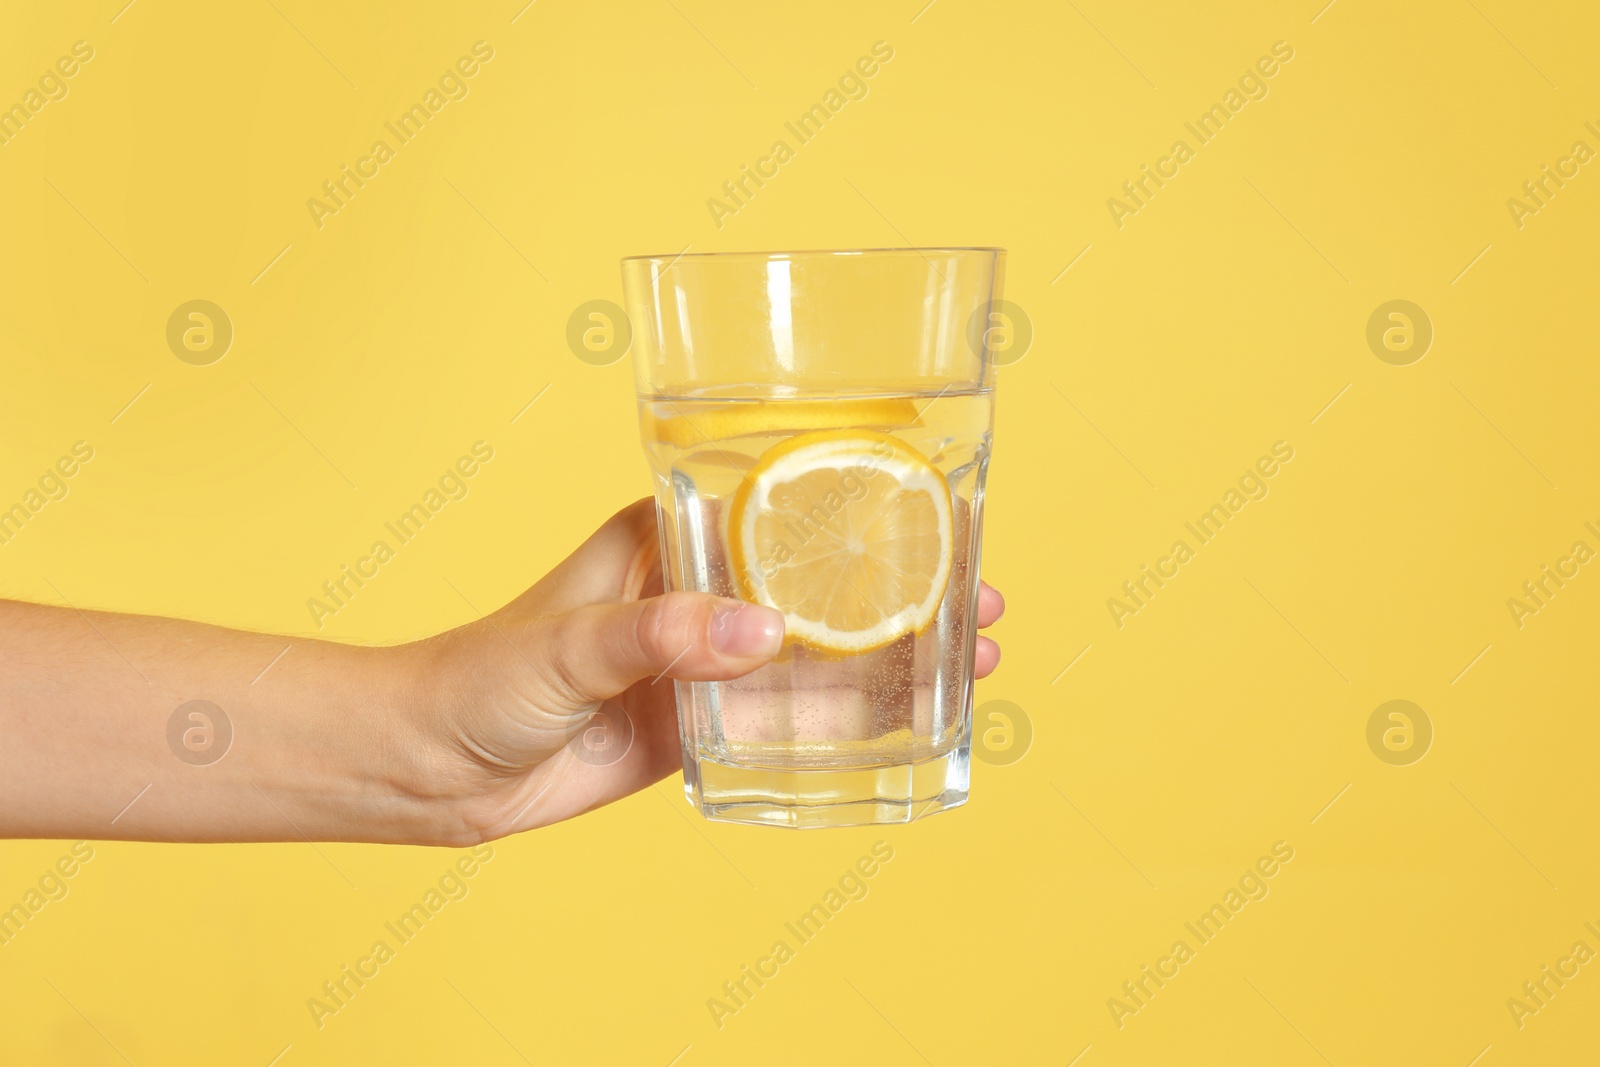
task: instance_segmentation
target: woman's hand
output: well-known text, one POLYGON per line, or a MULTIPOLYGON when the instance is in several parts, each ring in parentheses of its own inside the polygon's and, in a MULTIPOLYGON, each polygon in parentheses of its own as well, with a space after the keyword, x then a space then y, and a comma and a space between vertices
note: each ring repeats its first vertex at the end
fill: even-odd
MULTIPOLYGON (((416 647, 425 655, 439 704, 422 712, 442 754, 433 764, 436 795, 457 809, 464 833, 493 838, 566 819, 633 793, 681 769, 681 757, 672 679, 715 681, 736 678, 760 667, 780 651, 783 617, 773 609, 705 594, 662 591, 654 506, 647 498, 619 512, 547 576, 501 611, 416 647)), ((990 626, 1004 611, 1000 594, 985 585, 980 591, 979 626, 990 626)), ((999 661, 999 647, 988 637, 977 638, 977 676, 988 676, 999 661)))

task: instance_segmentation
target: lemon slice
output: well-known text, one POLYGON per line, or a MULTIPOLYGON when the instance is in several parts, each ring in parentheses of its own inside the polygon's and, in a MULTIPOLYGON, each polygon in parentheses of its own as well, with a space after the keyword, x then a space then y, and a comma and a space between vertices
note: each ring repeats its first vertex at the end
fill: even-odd
POLYGON ((924 631, 934 618, 948 583, 953 557, 952 502, 946 479, 922 454, 888 434, 862 429, 812 431, 767 449, 736 490, 728 514, 728 541, 733 572, 745 596, 785 613, 788 637, 818 651, 855 655, 883 647, 910 633, 924 631))
POLYGON ((915 426, 920 422, 916 405, 907 398, 868 398, 851 400, 770 400, 729 404, 718 410, 700 410, 692 417, 681 414, 665 418, 646 415, 646 437, 679 447, 689 447, 706 442, 762 433, 792 433, 833 428, 856 427, 887 429, 915 426))

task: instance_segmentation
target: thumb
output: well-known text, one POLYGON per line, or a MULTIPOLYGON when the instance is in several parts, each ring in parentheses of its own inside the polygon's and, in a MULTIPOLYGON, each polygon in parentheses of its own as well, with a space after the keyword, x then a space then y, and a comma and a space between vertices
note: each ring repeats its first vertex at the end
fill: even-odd
POLYGON ((551 638, 543 644, 555 686, 578 707, 616 696, 637 681, 663 675, 696 682, 733 679, 757 669, 779 653, 785 631, 782 613, 767 607, 703 593, 673 592, 627 603, 591 605, 550 619, 551 638))

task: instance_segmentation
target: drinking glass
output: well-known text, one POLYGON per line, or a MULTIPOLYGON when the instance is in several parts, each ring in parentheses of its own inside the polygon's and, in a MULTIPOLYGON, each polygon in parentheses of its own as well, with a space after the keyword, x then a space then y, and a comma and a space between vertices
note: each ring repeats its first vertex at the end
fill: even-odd
POLYGON ((710 820, 803 828, 898 823, 959 806, 968 798, 971 711, 984 485, 992 432, 994 336, 1005 252, 994 247, 631 256, 622 262, 643 444, 654 481, 665 586, 769 604, 786 614, 786 643, 775 661, 736 681, 675 682, 687 799, 710 820))

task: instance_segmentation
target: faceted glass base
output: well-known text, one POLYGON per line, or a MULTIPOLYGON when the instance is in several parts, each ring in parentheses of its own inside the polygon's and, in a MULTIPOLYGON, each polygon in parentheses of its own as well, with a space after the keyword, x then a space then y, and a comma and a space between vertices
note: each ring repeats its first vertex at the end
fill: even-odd
POLYGON ((854 769, 808 769, 782 770, 731 765, 685 755, 685 797, 709 820, 800 829, 907 823, 924 816, 958 807, 968 800, 969 754, 966 743, 944 756, 918 763, 854 769))

